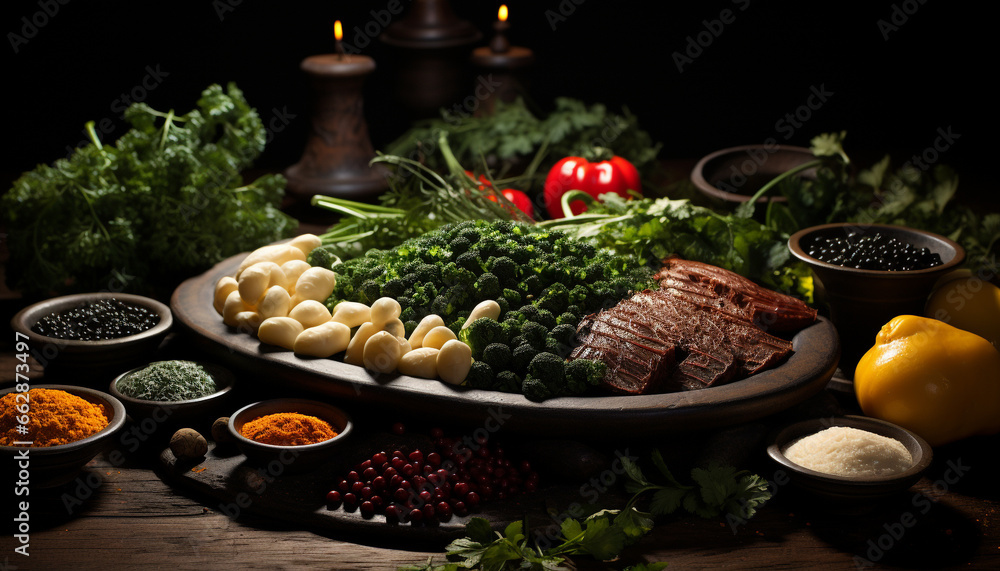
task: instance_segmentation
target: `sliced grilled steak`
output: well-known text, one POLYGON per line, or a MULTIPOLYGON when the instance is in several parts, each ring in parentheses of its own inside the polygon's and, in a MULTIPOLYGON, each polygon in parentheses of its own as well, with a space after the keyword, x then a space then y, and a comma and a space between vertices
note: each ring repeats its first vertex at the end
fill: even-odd
POLYGON ((602 361, 608 366, 603 381, 605 387, 615 392, 630 394, 641 394, 659 390, 674 368, 675 361, 673 344, 666 343, 654 336, 644 334, 645 328, 639 323, 620 328, 612 326, 598 319, 596 314, 585 318, 578 327, 578 337, 582 342, 570 353, 570 358, 588 358, 602 361))
POLYGON ((818 312, 800 300, 763 287, 736 273, 709 264, 672 257, 664 260, 662 269, 655 276, 662 289, 687 301, 717 310, 753 323, 765 330, 778 332, 798 330, 814 322, 818 312))

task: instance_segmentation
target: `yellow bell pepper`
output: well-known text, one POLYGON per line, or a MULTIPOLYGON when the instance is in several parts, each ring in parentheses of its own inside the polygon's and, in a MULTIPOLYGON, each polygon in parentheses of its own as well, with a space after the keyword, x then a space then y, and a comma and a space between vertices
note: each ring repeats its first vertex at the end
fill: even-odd
POLYGON ((971 436, 1000 433, 1000 352, 984 338, 934 319, 904 314, 891 320, 877 333, 875 345, 859 360, 854 377, 855 394, 864 413, 904 427, 918 434, 935 447, 971 436))

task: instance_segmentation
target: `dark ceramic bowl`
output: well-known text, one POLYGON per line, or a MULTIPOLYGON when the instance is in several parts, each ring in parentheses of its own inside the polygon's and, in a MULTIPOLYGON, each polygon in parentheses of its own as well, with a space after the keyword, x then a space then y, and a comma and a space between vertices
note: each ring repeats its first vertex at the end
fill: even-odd
POLYGON ((831 319, 837 328, 843 349, 840 368, 848 378, 852 378, 855 365, 869 348, 874 345, 876 333, 891 319, 900 315, 922 315, 926 301, 938 279, 957 268, 965 259, 964 249, 957 243, 943 236, 920 230, 899 226, 872 224, 835 223, 806 228, 792 235, 789 240, 789 247, 793 255, 808 264, 819 283, 816 287, 819 297, 829 305, 831 319), (823 262, 806 254, 810 244, 817 238, 843 238, 852 232, 857 232, 861 235, 879 233, 908 243, 917 248, 926 248, 940 256, 943 264, 931 268, 908 271, 884 271, 856 269, 823 262))
POLYGON ((833 505, 859 505, 886 498, 905 491, 918 481, 931 462, 933 454, 931 446, 916 434, 897 425, 873 418, 860 416, 818 418, 797 422, 778 431, 767 448, 767 453, 787 474, 790 482, 800 489, 833 505), (789 460, 782 451, 796 440, 835 426, 850 427, 893 438, 901 442, 911 454, 914 462, 909 469, 894 475, 863 477, 837 476, 811 470, 789 460))
MULTIPOLYGON (((42 384, 29 387, 64 391, 102 406, 108 419, 108 425, 102 430, 86 438, 58 446, 29 448, 30 465, 27 469, 30 475, 30 488, 49 488, 62 485, 74 480, 85 465, 97 455, 111 449, 118 434, 125 424, 126 412, 121 402, 108 394, 89 388, 75 386, 42 384)), ((0 450, 7 465, 15 466, 15 456, 25 448, 12 446, 0 446, 0 450)), ((16 391, 13 386, 0 391, 0 396, 16 391)))
MULTIPOLYGON (((791 169, 816 158, 808 148, 773 144, 771 145, 745 145, 720 150, 705 156, 695 165, 690 176, 692 183, 704 194, 712 198, 732 203, 746 202, 765 184, 777 176, 791 169)), ((777 194, 759 198, 758 202, 783 202, 786 198, 777 194)), ((807 169, 797 175, 806 178, 815 178, 815 169, 807 169)))
POLYGON ((149 419, 158 424, 165 424, 172 428, 185 426, 204 429, 208 428, 220 412, 226 411, 225 407, 230 399, 235 383, 235 377, 231 371, 215 364, 198 362, 211 375, 217 386, 217 392, 198 398, 180 401, 158 401, 139 399, 122 394, 118 388, 120 383, 147 366, 140 366, 119 375, 110 383, 109 392, 123 403, 127 412, 135 422, 141 423, 149 419))
POLYGON ((157 348, 171 328, 173 321, 169 306, 150 298, 132 294, 104 292, 97 292, 62 296, 42 301, 29 306, 17 313, 11 320, 11 326, 17 332, 27 336, 31 353, 46 370, 47 375, 56 372, 64 372, 73 377, 94 378, 109 373, 114 373, 142 361, 157 348), (31 329, 37 322, 46 316, 78 307, 86 303, 108 298, 147 308, 160 316, 159 322, 151 328, 137 334, 117 339, 91 341, 58 339, 37 334, 31 329))
POLYGON ((297 473, 317 468, 332 458, 334 452, 350 435, 353 429, 353 424, 349 416, 339 408, 323 402, 303 399, 286 398, 259 402, 248 405, 231 414, 228 427, 237 446, 250 462, 262 466, 267 466, 270 473, 297 473), (296 446, 283 446, 264 444, 245 437, 240 433, 244 424, 265 415, 289 412, 298 413, 317 417, 330 423, 338 433, 334 438, 313 444, 296 446))

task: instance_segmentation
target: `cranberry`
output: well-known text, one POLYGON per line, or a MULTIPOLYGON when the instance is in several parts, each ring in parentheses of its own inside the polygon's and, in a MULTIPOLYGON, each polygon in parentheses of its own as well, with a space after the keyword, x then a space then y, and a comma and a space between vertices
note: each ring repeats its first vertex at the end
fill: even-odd
POLYGON ((350 490, 350 482, 349 482, 345 479, 341 479, 338 483, 337 488, 342 492, 346 492, 350 490))
POLYGON ((386 482, 385 478, 381 476, 376 476, 372 481, 371 486, 376 490, 380 490, 386 488, 386 482))
POLYGON ((377 510, 382 507, 385 503, 381 495, 373 495, 370 500, 370 501, 375 508, 377 510))
POLYGON ((391 477, 389 481, 389 485, 394 488, 399 486, 401 482, 405 481, 405 479, 402 475, 396 474, 391 477))
POLYGON ((419 508, 413 508, 409 513, 409 518, 411 522, 416 523, 420 522, 423 518, 424 514, 419 508))
POLYGON ((419 493, 419 497, 423 502, 427 502, 431 500, 432 496, 431 492, 428 490, 423 490, 419 493))
POLYGON ((373 503, 367 500, 362 502, 360 508, 361 512, 365 517, 369 517, 374 514, 375 509, 373 503))
POLYGON ((392 425, 392 432, 397 435, 403 435, 406 431, 405 425, 401 422, 397 422, 392 425))
POLYGON ((389 479, 396 475, 398 472, 396 468, 390 466, 385 469, 382 474, 384 478, 389 479))
POLYGON ((452 506, 452 510, 456 515, 463 516, 468 513, 468 509, 465 503, 461 501, 456 501, 452 506))
POLYGON ((452 513, 452 508, 446 501, 442 501, 437 503, 434 507, 437 514, 442 521, 449 519, 452 513))
POLYGON ((452 492, 457 496, 464 496, 469 493, 470 489, 468 484, 465 482, 459 482, 454 484, 452 488, 452 492))
POLYGON ((404 460, 402 456, 396 456, 391 461, 391 466, 398 471, 402 470, 403 466, 407 464, 405 460, 404 460))
POLYGON ((339 504, 342 500, 341 491, 334 490, 327 493, 326 499, 329 504, 335 504, 333 505, 339 504))
POLYGON ((403 465, 400 469, 401 472, 407 476, 412 476, 417 472, 415 468, 412 464, 407 463, 403 465))
POLYGON ((361 478, 360 477, 357 471, 351 470, 347 475, 347 480, 352 483, 357 481, 361 478))
POLYGON ((405 457, 404 453, 400 450, 397 449, 392 452, 392 458, 403 458, 405 457))
POLYGON ((480 500, 479 495, 475 492, 468 492, 465 496, 465 504, 470 507, 474 507, 479 504, 480 500))
POLYGON ((423 462, 423 453, 419 450, 415 450, 408 455, 408 459, 412 462, 423 462))
POLYGON ((431 504, 427 504, 422 507, 422 511, 425 519, 430 520, 434 518, 436 514, 434 506, 431 504))
POLYGON ((367 486, 363 487, 360 493, 361 493, 361 497, 365 499, 369 499, 373 495, 373 491, 371 487, 367 486))
POLYGON ((362 471, 372 466, 372 464, 371 460, 366 460, 362 462, 362 463, 358 465, 358 469, 362 470, 362 471))
POLYGON ((345 504, 349 507, 354 507, 357 503, 357 496, 353 493, 349 492, 344 494, 343 495, 343 500, 345 504))
POLYGON ((404 502, 409 499, 410 495, 409 491, 401 488, 397 488, 393 493, 393 497, 396 501, 400 502, 404 502))
POLYGON ((438 469, 435 473, 440 480, 443 481, 447 480, 449 478, 450 474, 448 470, 441 468, 442 469, 438 469))
POLYGON ((370 482, 373 479, 379 474, 373 467, 369 467, 364 470, 362 475, 365 480, 370 482))
POLYGON ((383 451, 372 456, 371 461, 372 465, 380 465, 386 463, 388 460, 387 454, 383 451))
POLYGON ((391 504, 386 506, 384 511, 386 516, 387 520, 392 521, 397 521, 400 515, 400 511, 395 504, 391 504))
POLYGON ((441 455, 436 452, 430 452, 426 458, 426 462, 431 465, 436 467, 440 465, 442 461, 441 455))

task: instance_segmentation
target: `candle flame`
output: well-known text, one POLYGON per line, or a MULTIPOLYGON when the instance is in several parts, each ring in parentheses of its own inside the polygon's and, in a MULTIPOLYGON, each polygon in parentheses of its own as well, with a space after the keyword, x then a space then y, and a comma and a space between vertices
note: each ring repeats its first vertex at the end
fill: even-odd
POLYGON ((498 13, 498 18, 501 22, 505 22, 508 17, 508 7, 504 4, 499 7, 498 13))
POLYGON ((336 41, 341 41, 343 38, 343 30, 342 25, 340 20, 336 20, 334 24, 334 33, 336 41))

